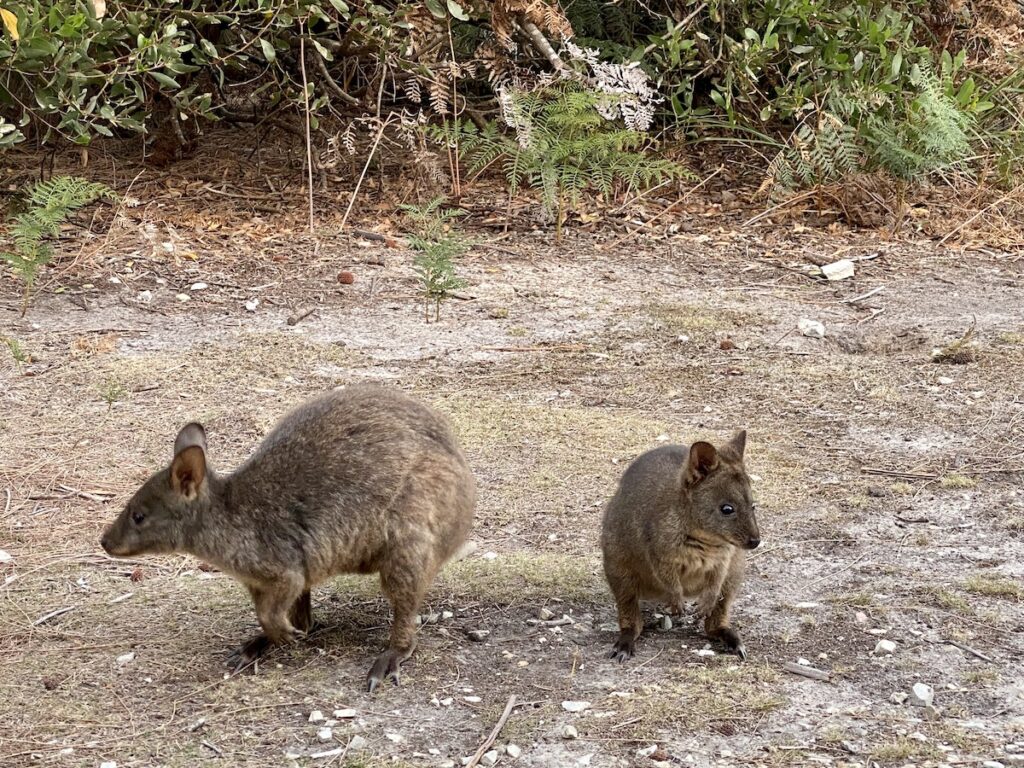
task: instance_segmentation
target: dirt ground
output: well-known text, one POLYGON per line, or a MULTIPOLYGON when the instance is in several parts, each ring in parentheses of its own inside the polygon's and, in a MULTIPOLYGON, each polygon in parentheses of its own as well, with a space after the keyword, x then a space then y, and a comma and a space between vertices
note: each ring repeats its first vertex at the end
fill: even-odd
MULTIPOLYGON (((303 233, 300 175, 288 210, 260 209, 268 187, 212 184, 192 162, 133 190, 141 205, 123 209, 114 227, 70 231, 27 316, 19 317, 20 288, 8 273, 0 281, 0 334, 15 345, 0 356, 0 546, 11 558, 0 567, 0 765, 428 766, 459 765, 478 750, 514 694, 516 705, 494 744, 499 766, 766 765, 1024 765, 1024 261, 1019 253, 944 248, 933 238, 884 239, 874 232, 808 228, 707 202, 651 238, 608 227, 570 228, 559 246, 548 231, 516 225, 508 234, 482 214, 466 225, 477 244, 459 267, 470 286, 444 306, 440 323, 425 323, 407 248, 338 229, 341 211, 322 203, 318 238, 303 233), (168 461, 176 428, 195 418, 206 424, 214 465, 227 470, 243 460, 286 408, 325 388, 363 380, 385 381, 449 413, 479 480, 474 554, 446 569, 429 595, 417 650, 399 685, 370 696, 361 690, 369 664, 385 642, 390 612, 373 578, 341 577, 313 593, 319 628, 305 643, 274 653, 252 673, 225 678, 227 654, 257 629, 249 598, 238 584, 187 556, 108 559, 97 544, 101 532, 142 479, 168 461), (724 438, 745 427, 763 537, 734 613, 750 656, 745 663, 709 644, 689 618, 661 630, 652 605, 637 658, 620 666, 604 657, 614 637, 614 607, 596 553, 601 510, 630 459, 660 443, 724 438), (832 284, 802 271, 805 264, 857 258, 855 278, 832 284), (973 329, 960 363, 934 363, 932 354, 973 329), (906 697, 917 682, 934 688, 933 708, 915 707, 906 697), (827 682, 791 674, 787 661, 828 672, 827 682), (800 319, 823 322, 826 338, 804 336, 800 319), (543 608, 569 620, 550 626, 535 623, 543 608), (353 285, 338 284, 339 269, 354 273, 353 285), (589 702, 582 712, 568 712, 562 702, 589 702)), ((361 213, 358 227, 400 233, 392 202, 361 213)))

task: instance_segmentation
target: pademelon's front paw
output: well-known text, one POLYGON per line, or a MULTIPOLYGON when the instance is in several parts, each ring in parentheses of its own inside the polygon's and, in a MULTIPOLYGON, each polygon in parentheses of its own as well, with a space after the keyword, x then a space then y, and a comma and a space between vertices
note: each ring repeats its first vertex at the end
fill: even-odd
POLYGON ((632 634, 622 633, 613 646, 612 650, 608 654, 608 658, 613 659, 620 663, 623 663, 634 656, 636 642, 635 638, 632 634))
POLYGON ((367 677, 367 689, 371 694, 385 681, 390 680, 397 686, 399 682, 399 669, 404 656, 401 652, 389 649, 378 656, 367 677))
POLYGON ((232 667, 232 674, 236 674, 247 667, 251 665, 265 653, 271 644, 269 639, 265 634, 261 634, 254 637, 243 645, 232 652, 227 661, 227 665, 232 667))
POLYGON ((709 636, 720 641, 728 651, 736 654, 744 661, 747 657, 745 647, 739 634, 731 627, 722 627, 709 634, 709 636))

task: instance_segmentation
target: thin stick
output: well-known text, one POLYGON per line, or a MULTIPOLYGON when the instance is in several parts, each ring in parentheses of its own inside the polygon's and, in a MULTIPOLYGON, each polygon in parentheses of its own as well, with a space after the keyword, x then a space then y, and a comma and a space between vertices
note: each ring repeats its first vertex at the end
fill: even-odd
POLYGON ((864 474, 888 476, 906 479, 933 480, 938 479, 939 475, 927 473, 920 473, 891 470, 869 467, 862 467, 860 471, 864 474))
POLYGON ((12 494, 10 488, 5 488, 6 500, 5 509, 3 514, 0 518, 6 518, 10 512, 12 500, 12 494))
POLYGON ((70 606, 56 610, 44 615, 33 622, 32 626, 38 626, 54 618, 74 610, 76 606, 70 606))
POLYGON ((991 657, 971 647, 951 639, 941 639, 937 641, 928 641, 934 644, 948 644, 958 648, 965 652, 975 656, 980 659, 989 663, 996 663, 991 657))
POLYGON ((509 717, 516 704, 516 697, 513 693, 509 699, 502 714, 491 732, 478 749, 465 768, 474 768, 478 765, 480 760, 493 744, 497 738, 509 717))
POLYGON ((810 198, 817 193, 813 190, 800 194, 781 202, 743 222, 741 226, 746 227, 768 216, 785 207, 810 198))
POLYGON ((313 175, 311 137, 311 125, 309 105, 309 94, 306 69, 305 52, 305 35, 304 30, 305 20, 301 20, 300 25, 300 38, 299 42, 300 54, 300 68, 302 77, 304 100, 305 122, 305 139, 306 143, 309 221, 310 234, 314 234, 315 225, 314 218, 313 175))
POLYGON ((853 304, 863 300, 884 291, 884 286, 879 286, 879 287, 855 297, 843 300, 843 303, 853 304))
POLYGON ((340 225, 340 229, 344 229, 352 209, 373 157, 382 138, 387 122, 382 122, 380 128, 372 146, 347 208, 340 225))

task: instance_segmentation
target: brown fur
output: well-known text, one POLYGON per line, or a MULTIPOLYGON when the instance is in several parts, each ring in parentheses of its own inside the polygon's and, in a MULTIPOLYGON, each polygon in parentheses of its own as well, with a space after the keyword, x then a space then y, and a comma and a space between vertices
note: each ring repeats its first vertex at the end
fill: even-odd
POLYGON ((626 469, 616 493, 605 510, 601 540, 605 573, 618 607, 620 636, 609 656, 623 661, 632 656, 643 627, 639 600, 658 600, 668 603, 677 613, 688 598, 697 598, 699 611, 705 619, 705 632, 745 658, 745 652, 739 636, 729 625, 729 610, 742 580, 746 550, 757 546, 760 540, 748 479, 743 462, 746 432, 740 432, 726 445, 718 449, 703 441, 689 446, 663 446, 641 455, 626 469), (723 505, 731 505, 732 514, 723 514, 723 505))
POLYGON ((112 555, 130 557, 146 553, 187 552, 213 564, 248 586, 264 633, 239 650, 239 667, 256 658, 270 644, 285 644, 308 632, 312 624, 310 588, 336 574, 379 572, 383 591, 395 609, 389 648, 376 659, 367 679, 371 691, 387 678, 397 680, 399 665, 414 651, 415 619, 424 595, 440 569, 465 540, 472 524, 476 482, 444 417, 398 391, 371 385, 355 385, 318 396, 287 414, 257 448, 249 460, 231 474, 219 475, 207 463, 205 431, 197 423, 184 427, 178 437, 171 466, 155 474, 139 489, 104 535, 101 544, 112 555))

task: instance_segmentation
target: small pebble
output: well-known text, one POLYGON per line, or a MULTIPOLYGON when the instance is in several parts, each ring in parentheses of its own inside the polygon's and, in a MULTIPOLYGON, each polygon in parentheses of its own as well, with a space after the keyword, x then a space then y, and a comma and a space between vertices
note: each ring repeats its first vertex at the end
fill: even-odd
POLYGON ((453 698, 449 697, 445 697, 447 698, 440 699, 440 705, 446 707, 452 706, 453 702, 453 698))
POLYGON ((947 386, 953 384, 954 380, 950 377, 942 376, 937 379, 938 383, 941 385, 947 386))
POLYGON ((333 730, 328 727, 323 727, 317 730, 317 737, 319 741, 324 742, 330 742, 333 738, 333 730))
POLYGON ((1003 763, 998 761, 993 760, 989 760, 982 763, 983 768, 1005 768, 1003 763))
POLYGON ((113 761, 105 761, 100 764, 100 768, 117 768, 117 763, 113 761))
POLYGON ((663 615, 659 622, 659 629, 663 631, 670 631, 673 627, 673 623, 671 618, 667 615, 663 615))
POLYGON ((452 611, 442 611, 441 616, 442 620, 448 620, 453 618, 454 614, 452 611))
POLYGON ((397 733, 391 732, 385 732, 385 737, 393 743, 397 744, 403 742, 404 740, 403 736, 397 733))
POLYGON ((856 623, 862 625, 867 624, 868 620, 867 614, 861 611, 857 611, 855 614, 855 619, 856 623))
POLYGON ((653 744, 648 746, 637 749, 636 754, 637 758, 646 758, 651 756, 656 752, 658 748, 656 744, 653 744))
POLYGON ((313 710, 310 714, 308 718, 308 722, 314 723, 321 722, 325 719, 323 713, 319 710, 313 710))
POLYGON ((348 719, 355 718, 357 714, 356 710, 352 709, 338 709, 333 711, 333 716, 338 719, 348 719))
POLYGON ((521 756, 522 752, 521 748, 514 744, 508 744, 506 748, 506 754, 513 759, 517 759, 521 756))
POLYGON ((354 735, 350 741, 348 747, 349 751, 355 751, 365 749, 368 743, 364 737, 360 735, 354 735))
POLYGON ((552 611, 545 607, 541 607, 538 612, 538 618, 543 621, 547 621, 553 619, 555 615, 552 611))
POLYGON ((478 696, 465 696, 464 699, 467 703, 479 703, 483 700, 478 696))
POLYGON ((480 763, 486 766, 493 766, 497 763, 499 754, 497 750, 490 750, 483 755, 480 760, 480 763))
POLYGON ((117 656, 116 661, 119 665, 123 665, 132 662, 135 658, 135 654, 133 651, 117 656))
POLYGON ((577 739, 579 735, 576 727, 570 724, 564 726, 561 730, 561 737, 566 740, 573 740, 577 739))
POLYGON ((897 647, 895 642, 887 639, 883 639, 878 642, 875 647, 874 652, 875 655, 883 655, 895 653, 897 647))
POLYGON ((485 640, 489 635, 491 631, 485 630, 472 630, 467 633, 470 640, 477 642, 481 642, 485 640))

